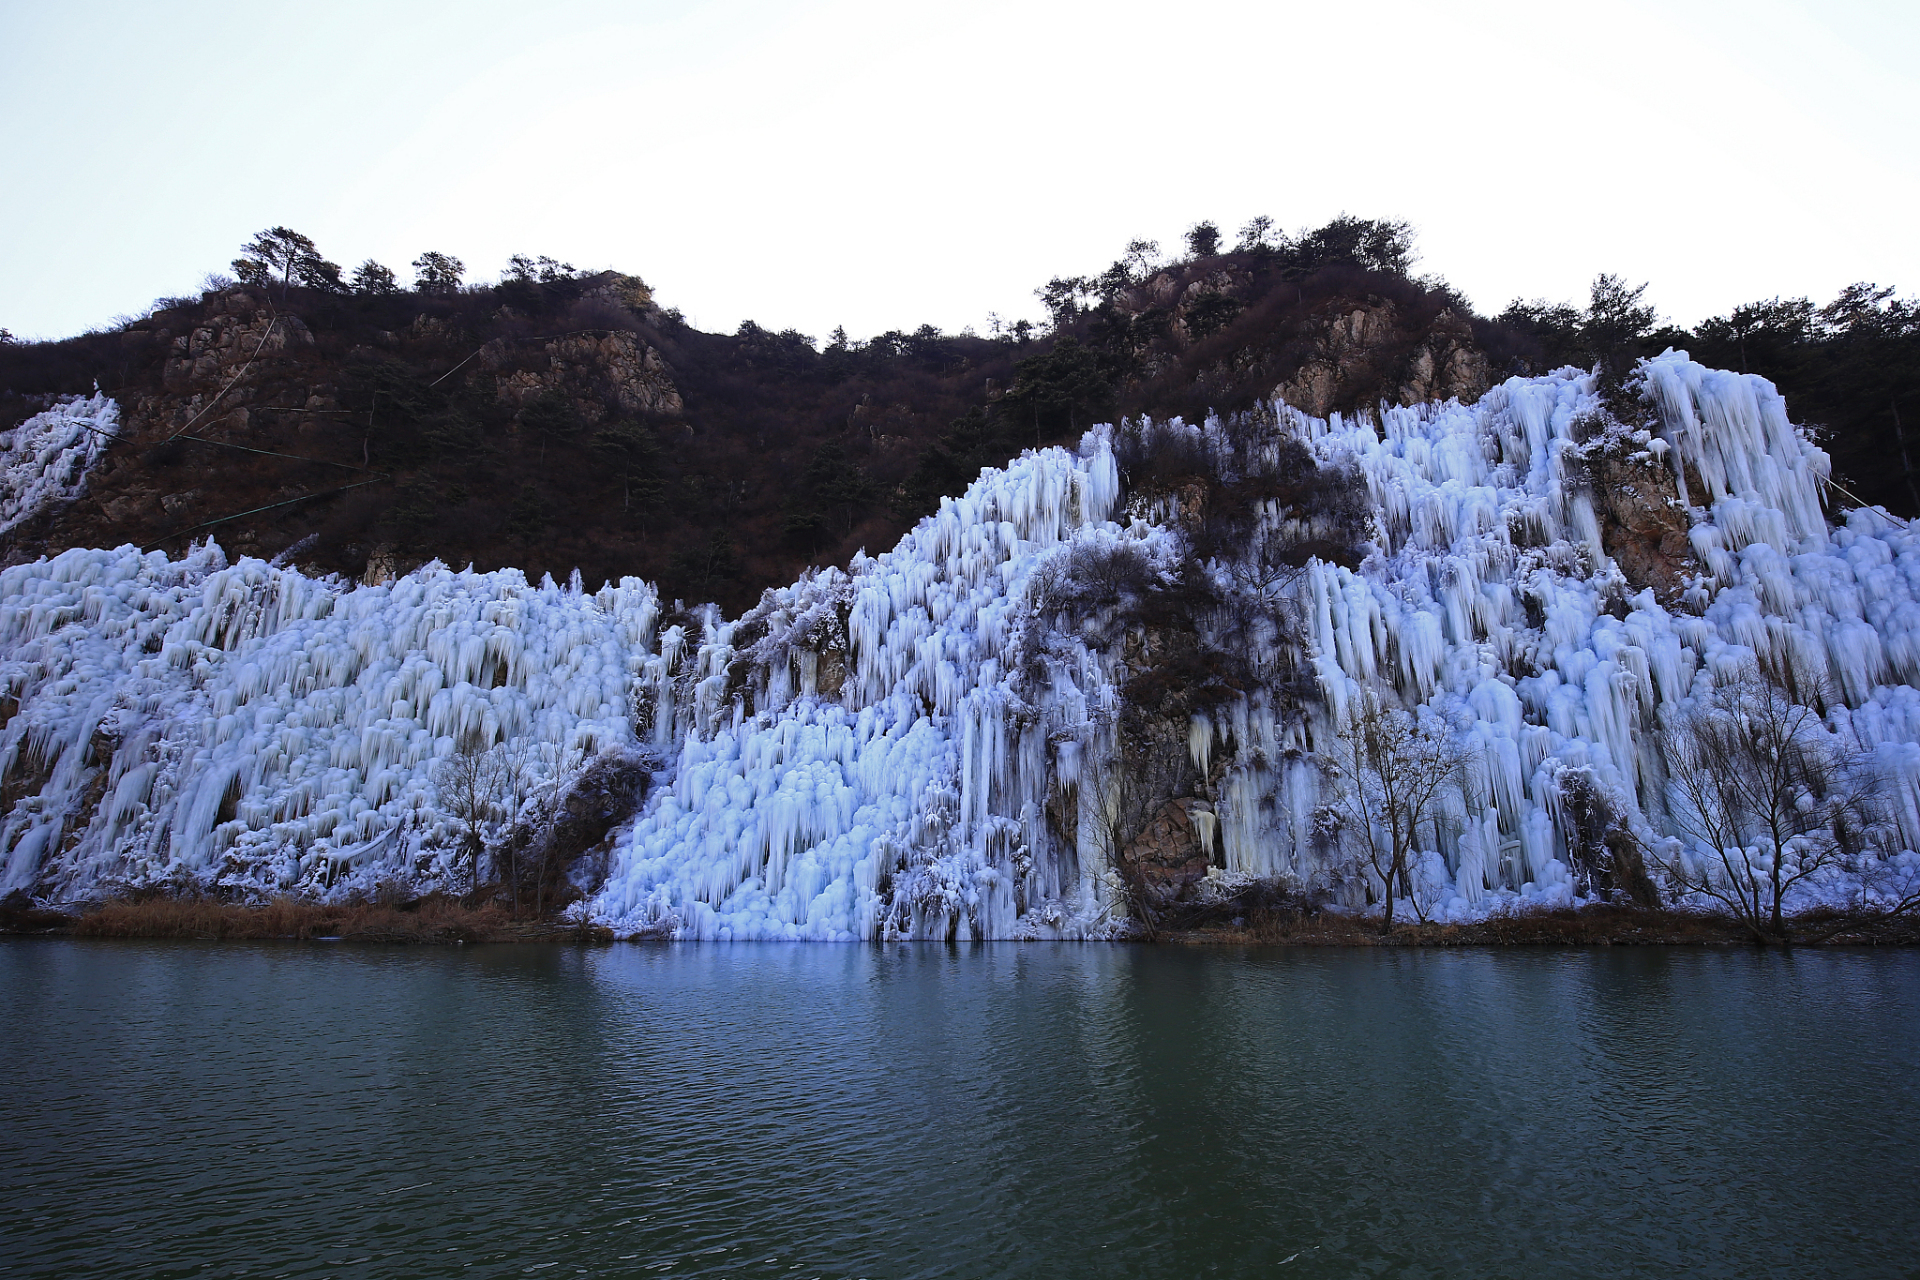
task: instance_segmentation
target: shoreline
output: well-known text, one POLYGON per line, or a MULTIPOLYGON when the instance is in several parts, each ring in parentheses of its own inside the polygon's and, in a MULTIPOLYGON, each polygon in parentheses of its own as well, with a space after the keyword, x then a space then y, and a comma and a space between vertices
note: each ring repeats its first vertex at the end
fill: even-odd
POLYGON ((1443 948, 1674 946, 1726 947, 1835 946, 1920 947, 1920 916, 1870 911, 1816 911, 1788 918, 1788 942, 1763 942, 1735 917, 1683 910, 1595 905, 1577 908, 1557 908, 1492 916, 1468 923, 1404 922, 1385 935, 1376 920, 1327 912, 1279 916, 1242 925, 1166 932, 1157 941, 1172 945, 1273 945, 1303 947, 1443 948))
MULTIPOLYGON (((433 895, 405 902, 323 904, 283 898, 263 904, 242 904, 199 898, 151 898, 113 901, 70 912, 33 907, 0 906, 0 935, 48 937, 449 945, 480 943, 610 945, 617 941, 609 927, 515 916, 501 903, 433 895)), ((1325 911, 1279 912, 1244 922, 1158 932, 1125 940, 1138 945, 1336 947, 1378 948, 1692 946, 1720 947, 1764 945, 1732 917, 1677 910, 1596 905, 1500 915, 1464 924, 1406 922, 1383 934, 1377 921, 1325 911)), ((1920 915, 1824 911, 1792 917, 1790 946, 1920 947, 1920 915)))
POLYGON ((613 942, 611 929, 524 915, 516 917, 506 906, 491 900, 479 902, 437 894, 407 901, 323 904, 293 899, 277 899, 264 904, 242 904, 202 898, 156 897, 111 901, 68 912, 36 908, 0 907, 0 934, 86 938, 161 939, 453 945, 472 943, 561 943, 589 946, 613 942))

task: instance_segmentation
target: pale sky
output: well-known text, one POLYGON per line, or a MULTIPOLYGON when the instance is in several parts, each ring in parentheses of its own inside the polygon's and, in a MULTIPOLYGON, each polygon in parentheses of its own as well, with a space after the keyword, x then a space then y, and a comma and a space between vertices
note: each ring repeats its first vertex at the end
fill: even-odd
POLYGON ((1854 0, 1579 4, 1349 0, 1345 3, 878 3, 871 0, 754 0, 197 3, 0 3, 0 324, 22 337, 64 336, 145 311, 155 297, 190 292, 263 226, 292 225, 347 269, 370 256, 399 270, 427 248, 464 258, 470 280, 492 280, 515 251, 636 272, 701 328, 730 330, 745 318, 822 337, 838 323, 857 336, 930 322, 950 330, 1041 311, 1031 291, 1052 275, 1098 271, 1138 235, 1174 251, 1185 228, 1207 217, 1228 233, 1261 212, 1290 230, 1345 212, 1414 222, 1425 270, 1443 274, 1489 314, 1516 296, 1578 299, 1599 270, 1650 282, 1649 300, 1682 324, 1772 294, 1826 296, 1859 278, 1920 290, 1920 5, 1854 0))

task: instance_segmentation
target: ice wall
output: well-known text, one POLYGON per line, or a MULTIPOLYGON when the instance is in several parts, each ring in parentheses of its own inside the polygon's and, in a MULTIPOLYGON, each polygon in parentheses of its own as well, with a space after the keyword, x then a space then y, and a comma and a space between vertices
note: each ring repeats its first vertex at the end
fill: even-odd
MULTIPOLYGON (((1115 931, 1125 920, 1105 849, 1092 839, 1068 843, 1048 836, 1042 808, 1062 756, 1107 731, 1096 713, 1115 698, 1114 655, 1072 645, 1052 658, 1044 687, 1021 694, 1009 666, 1021 638, 1024 586, 1035 567, 1077 540, 1164 541, 1165 530, 1140 521, 1112 522, 1120 482, 1105 436, 1092 435, 1079 453, 1047 448, 987 474, 886 552, 773 593, 740 623, 722 627, 701 663, 695 717, 671 781, 627 836, 591 912, 620 930, 715 938, 862 938, 878 936, 1082 936, 1115 931)), ((1097 806, 1095 788, 1079 786, 1075 803, 1097 806)), ((650 678, 664 695, 666 672, 661 662, 650 678)))
MULTIPOLYGON (((355 588, 201 548, 179 561, 131 550, 79 551, 0 573, 0 886, 74 898, 115 883, 225 884, 245 891, 341 894, 382 881, 459 884, 458 833, 430 782, 433 763, 463 742, 504 742, 549 781, 594 752, 650 745, 663 764, 642 814, 617 836, 606 880, 584 909, 623 933, 728 938, 1104 936, 1126 928, 1111 825, 1119 776, 1115 719, 1125 678, 1151 660, 1140 639, 1042 616, 1027 590, 1045 565, 1093 546, 1129 546, 1166 574, 1182 555, 1178 500, 1126 500, 1104 428, 1073 449, 1039 450, 983 477, 883 554, 806 576, 731 622, 709 609, 665 615, 651 587, 631 579, 596 592, 432 565, 385 586, 355 588)), ((1699 575, 1667 602, 1630 587, 1610 559, 1573 455, 1599 406, 1591 378, 1573 371, 1504 383, 1474 405, 1424 405, 1351 420, 1275 412, 1326 464, 1358 467, 1376 510, 1373 545, 1354 568, 1322 563, 1261 604, 1272 624, 1240 641, 1253 668, 1276 678, 1185 727, 1205 801, 1194 813, 1224 877, 1279 876, 1361 900, 1364 877, 1313 829, 1330 784, 1319 757, 1343 708, 1364 689, 1440 715, 1484 764, 1424 836, 1422 899, 1443 916, 1572 896, 1561 778, 1579 768, 1617 795, 1650 841, 1671 836, 1654 726, 1754 653, 1819 665, 1840 694, 1829 727, 1876 756, 1906 844, 1920 845, 1920 548, 1903 524, 1867 510, 1830 529, 1821 506, 1827 465, 1764 380, 1711 371, 1670 352, 1644 373, 1660 424, 1629 444, 1670 469, 1685 496, 1699 575), (1297 662, 1320 694, 1303 705, 1278 690, 1297 662)), ((1235 427, 1160 423, 1227 458, 1235 427)), ((1210 564, 1222 593, 1246 590, 1232 563, 1210 564)), ((1254 539, 1282 534, 1298 514, 1273 510, 1254 539)))
POLYGON ((10 430, 0 432, 0 537, 45 509, 76 498, 83 491, 85 476, 119 428, 119 410, 115 401, 97 392, 89 397, 74 397, 29 418, 10 430))
MULTIPOLYGON (((1670 467, 1685 498, 1702 572, 1668 604, 1628 584, 1602 548, 1600 523, 1573 454, 1602 415, 1592 378, 1572 371, 1506 383, 1474 405, 1424 405, 1351 421, 1279 412, 1327 465, 1356 464, 1377 510, 1375 546, 1354 570, 1318 562, 1274 614, 1298 626, 1322 697, 1302 715, 1262 688, 1189 726, 1191 750, 1210 794, 1198 820, 1227 877, 1279 877, 1364 900, 1364 880, 1348 852, 1317 839, 1312 817, 1332 786, 1318 756, 1350 701, 1365 688, 1437 714, 1472 747, 1477 768, 1427 832, 1419 873, 1421 899, 1440 916, 1473 916, 1502 901, 1565 902, 1574 896, 1562 778, 1580 769, 1615 798, 1650 843, 1672 838, 1656 729, 1691 698, 1756 655, 1813 662, 1842 694, 1832 731, 1879 754, 1906 843, 1920 842, 1915 635, 1920 548, 1900 522, 1864 511, 1830 532, 1822 512, 1827 457, 1789 424, 1782 400, 1764 380, 1707 370, 1672 352, 1644 370, 1661 425, 1627 446, 1670 467)), ((1138 502, 1124 529, 1104 506, 1081 507, 1078 526, 1028 498, 1037 468, 1070 468, 1105 495, 1106 437, 1091 437, 1078 460, 1051 453, 989 475, 888 555, 798 587, 780 608, 818 613, 832 597, 847 608, 847 680, 816 690, 817 653, 798 648, 771 658, 773 697, 710 734, 689 737, 672 791, 638 823, 592 911, 621 930, 708 937, 1019 936, 1091 936, 1113 928, 1120 909, 1102 793, 1119 771, 1110 715, 1126 672, 1118 651, 1050 636, 1039 693, 1009 668, 1035 651, 1023 590, 1041 563, 1084 540, 1125 538, 1170 556, 1178 502, 1138 502), (1070 793, 1082 820, 1065 832, 1041 814, 1050 788, 1070 793), (1008 507, 1043 513, 1039 535, 1008 507)), ((1275 676, 1291 656, 1279 625, 1247 656, 1275 676)), ((1233 452, 1229 427, 1172 425, 1224 459, 1233 452)), ((1213 564, 1220 589, 1235 590, 1233 565, 1213 564)), ((1279 532, 1280 511, 1254 537, 1279 532)))
POLYGON ((1789 423, 1784 402, 1765 379, 1710 370, 1670 352, 1644 368, 1660 425, 1632 442, 1667 464, 1691 509, 1691 541, 1703 572, 1666 606, 1650 590, 1632 591, 1603 551, 1592 498, 1568 463, 1597 408, 1591 379, 1565 371, 1548 379, 1510 380, 1475 404, 1387 410, 1377 422, 1294 420, 1322 455, 1357 458, 1381 513, 1381 543, 1359 571, 1316 565, 1306 602, 1316 664, 1330 715, 1365 684, 1388 684, 1406 704, 1431 706, 1479 749, 1481 779, 1434 829, 1427 884, 1441 912, 1469 913, 1492 890, 1563 900, 1570 894, 1559 776, 1568 767, 1585 767, 1629 806, 1650 841, 1673 838, 1657 731, 1695 696, 1757 656, 1776 664, 1795 659, 1826 675, 1844 703, 1829 714, 1830 728, 1847 743, 1876 752, 1905 844, 1920 842, 1920 783, 1912 746, 1920 729, 1919 543, 1905 524, 1876 511, 1857 511, 1830 531, 1822 509, 1829 459, 1789 423))
POLYGON ((0 676, 10 717, 0 735, 0 783, 9 806, 0 823, 0 890, 32 885, 56 897, 80 897, 107 884, 221 885, 254 892, 338 892, 392 878, 428 887, 454 876, 454 826, 436 805, 429 769, 464 739, 520 744, 528 785, 579 756, 629 743, 633 675, 647 652, 659 606, 651 588, 631 578, 592 594, 547 583, 530 587, 519 573, 455 573, 433 564, 391 584, 353 589, 248 559, 232 565, 211 545, 175 562, 158 552, 79 550, 0 573, 0 676))

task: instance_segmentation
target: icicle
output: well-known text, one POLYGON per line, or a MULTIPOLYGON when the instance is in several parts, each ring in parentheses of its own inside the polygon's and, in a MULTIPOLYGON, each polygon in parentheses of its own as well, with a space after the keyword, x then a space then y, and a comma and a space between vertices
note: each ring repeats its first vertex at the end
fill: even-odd
MULTIPOLYGON (((751 634, 703 607, 664 629, 654 589, 631 578, 598 589, 428 567, 396 582, 352 591, 202 545, 177 561, 133 551, 83 551, 0 571, 0 669, 20 710, 0 735, 0 775, 31 773, 41 801, 0 818, 1 886, 226 873, 262 891, 350 893, 382 876, 452 876, 449 859, 417 873, 420 851, 458 847, 432 779, 437 760, 489 742, 544 780, 566 753, 651 743, 667 777, 617 846, 607 884, 588 909, 619 929, 694 937, 1103 936, 1122 925, 1126 896, 1113 879, 1123 653, 1083 634, 1055 635, 1041 657, 1026 645, 1028 580, 1051 557, 1126 543, 1163 568, 1176 562, 1172 499, 1119 511, 1120 477, 1103 427, 1072 451, 1039 449, 981 477, 887 551, 769 592, 751 634)), ((1189 721, 1187 749, 1211 802, 1190 809, 1199 837, 1234 876, 1337 877, 1343 854, 1315 833, 1314 812, 1329 798, 1318 762, 1360 692, 1421 712, 1473 747, 1470 774, 1444 798, 1436 832, 1455 912, 1524 891, 1554 901, 1570 893, 1557 776, 1579 767, 1663 833, 1656 726, 1752 656, 1829 674, 1833 729, 1876 755, 1904 841, 1920 841, 1920 538, 1871 510, 1829 532, 1821 502, 1828 467, 1764 381, 1702 369, 1675 352, 1645 366, 1661 429, 1637 439, 1698 507, 1688 532, 1702 575, 1682 588, 1692 616, 1632 590, 1605 555, 1593 506, 1569 471, 1574 432, 1599 406, 1590 375, 1508 380, 1474 405, 1415 406, 1351 420, 1273 411, 1325 463, 1356 467, 1377 507, 1377 544, 1357 567, 1313 563, 1291 597, 1319 698, 1302 721, 1259 687, 1189 721)), ((104 399, 33 427, 53 444, 7 493, 66 494, 83 442, 74 415, 117 421, 104 399)), ((1237 457, 1221 422, 1143 424, 1216 460, 1237 457)), ((1276 622, 1242 642, 1248 667, 1272 679, 1294 661, 1276 622)), ((1259 510, 1256 538, 1311 536, 1272 503, 1259 510)))
POLYGON ((1195 714, 1190 718, 1188 740, 1191 759, 1203 780, 1209 776, 1209 761, 1214 729, 1211 719, 1203 714, 1195 714))

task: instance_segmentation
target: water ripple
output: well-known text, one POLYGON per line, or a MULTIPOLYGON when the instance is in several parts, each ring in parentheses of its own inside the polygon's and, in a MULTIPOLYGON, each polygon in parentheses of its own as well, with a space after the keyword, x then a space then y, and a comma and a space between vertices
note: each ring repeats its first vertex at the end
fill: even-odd
POLYGON ((493 1276, 912 1277, 1908 1275, 1919 1238, 1920 956, 1837 953, 1300 954, 1072 946, 629 946, 589 952, 478 947, 444 952, 13 941, 0 946, 0 1276, 493 1276))

